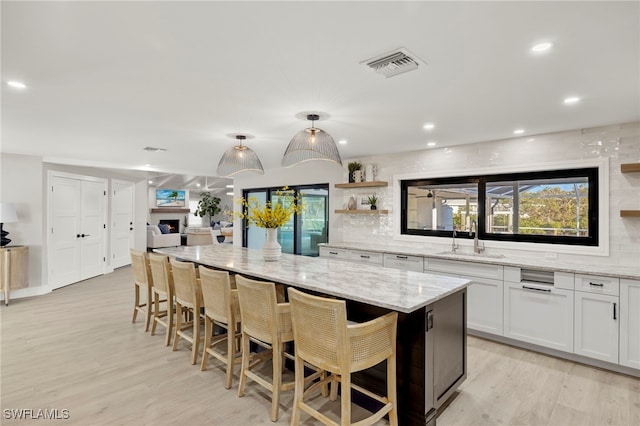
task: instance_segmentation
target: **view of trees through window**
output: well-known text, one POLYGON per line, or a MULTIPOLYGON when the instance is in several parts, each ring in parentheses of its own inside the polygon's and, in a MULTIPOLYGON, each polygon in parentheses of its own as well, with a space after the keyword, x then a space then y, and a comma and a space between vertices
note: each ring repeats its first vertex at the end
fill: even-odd
POLYGON ((486 239, 592 245, 597 244, 597 168, 511 174, 412 180, 402 181, 402 233, 407 234, 450 237, 454 229, 460 237, 470 237, 475 232, 486 239))

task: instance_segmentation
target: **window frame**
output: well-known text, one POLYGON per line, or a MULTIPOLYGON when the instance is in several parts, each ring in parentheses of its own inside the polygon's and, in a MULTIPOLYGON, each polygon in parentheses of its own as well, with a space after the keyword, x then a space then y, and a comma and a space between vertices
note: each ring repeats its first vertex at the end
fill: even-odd
MULTIPOLYGON (((400 179, 400 235, 405 236, 409 235, 414 236, 441 237, 452 238, 454 232, 447 230, 424 230, 407 228, 408 213, 408 187, 419 185, 439 185, 473 183, 478 184, 478 204, 477 208, 478 216, 477 227, 479 239, 490 241, 517 242, 574 246, 598 247, 600 240, 600 202, 599 197, 600 189, 599 166, 587 166, 578 168, 539 170, 541 171, 512 172, 493 174, 478 174, 462 176, 406 179, 400 179), (570 177, 587 177, 589 186, 588 199, 588 222, 589 236, 583 237, 539 235, 527 234, 507 234, 487 233, 486 228, 486 183, 508 181, 515 181, 563 178, 570 177)), ((469 239, 474 237, 472 233, 464 230, 456 230, 456 238, 469 239)))

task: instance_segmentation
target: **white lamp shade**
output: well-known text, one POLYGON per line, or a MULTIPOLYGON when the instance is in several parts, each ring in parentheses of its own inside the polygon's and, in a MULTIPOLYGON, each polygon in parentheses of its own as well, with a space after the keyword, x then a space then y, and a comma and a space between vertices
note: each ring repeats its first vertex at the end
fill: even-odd
POLYGON ((18 221, 16 210, 14 205, 10 203, 0 203, 0 223, 4 223, 17 222, 18 221))
POLYGON ((320 129, 312 127, 298 132, 291 140, 286 150, 282 160, 282 166, 289 167, 306 161, 319 160, 327 160, 342 165, 342 163, 338 149, 332 137, 326 132, 320 129))

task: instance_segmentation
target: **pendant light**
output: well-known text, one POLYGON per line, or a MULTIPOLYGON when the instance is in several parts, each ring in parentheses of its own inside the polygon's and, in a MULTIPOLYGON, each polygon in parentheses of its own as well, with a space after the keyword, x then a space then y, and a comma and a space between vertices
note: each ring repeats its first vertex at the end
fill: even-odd
POLYGON ((244 140, 246 140, 248 136, 244 134, 229 135, 236 139, 240 144, 226 150, 219 162, 217 169, 217 174, 221 176, 229 177, 242 172, 254 172, 260 174, 265 174, 260 160, 255 152, 242 144, 244 140))
POLYGON ((282 160, 282 166, 289 167, 304 162, 314 160, 328 160, 343 165, 336 145, 332 137, 328 133, 321 129, 314 127, 314 121, 319 120, 320 116, 317 114, 307 114, 306 119, 312 122, 311 127, 298 132, 291 140, 286 150, 282 160))

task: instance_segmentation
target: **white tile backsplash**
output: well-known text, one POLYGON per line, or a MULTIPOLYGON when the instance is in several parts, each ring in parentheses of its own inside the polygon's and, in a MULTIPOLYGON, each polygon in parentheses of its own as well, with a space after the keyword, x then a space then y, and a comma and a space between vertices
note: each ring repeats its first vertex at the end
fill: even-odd
MULTIPOLYGON (((331 242, 343 241, 361 243, 365 248, 367 243, 402 245, 413 247, 436 247, 441 245, 444 251, 451 243, 448 239, 409 241, 394 241, 393 176, 418 173, 426 177, 441 175, 449 170, 456 174, 482 169, 487 172, 507 167, 531 166, 582 160, 609 159, 609 222, 608 237, 610 245, 610 256, 586 256, 582 254, 558 253, 558 260, 574 263, 592 263, 604 265, 640 266, 640 218, 620 218, 619 209, 640 209, 640 173, 620 173, 620 163, 640 162, 640 121, 603 127, 577 130, 546 134, 398 154, 362 157, 354 159, 364 164, 372 163, 377 166, 376 180, 388 181, 390 186, 382 188, 332 189, 342 192, 345 205, 350 196, 359 198, 375 192, 379 196, 378 209, 389 209, 389 215, 344 215, 341 219, 335 220, 331 235, 331 242)), ((522 249, 509 250, 509 255, 518 257, 541 256, 540 250, 530 250, 531 245, 522 244, 522 249)), ((347 171, 345 166, 344 180, 347 181, 347 171)))

